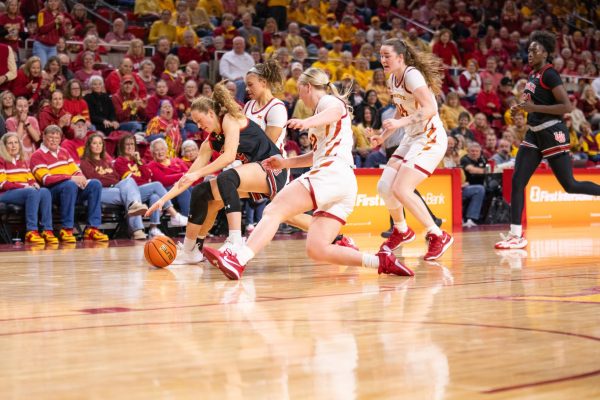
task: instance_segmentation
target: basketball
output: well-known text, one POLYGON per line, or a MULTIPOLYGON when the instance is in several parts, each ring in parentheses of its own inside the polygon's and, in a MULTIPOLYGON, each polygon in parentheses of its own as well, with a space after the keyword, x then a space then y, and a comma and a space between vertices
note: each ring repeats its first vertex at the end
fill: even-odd
POLYGON ((163 268, 171 264, 177 255, 177 248, 173 240, 165 236, 158 236, 146 242, 144 249, 144 256, 147 262, 156 267, 163 268))

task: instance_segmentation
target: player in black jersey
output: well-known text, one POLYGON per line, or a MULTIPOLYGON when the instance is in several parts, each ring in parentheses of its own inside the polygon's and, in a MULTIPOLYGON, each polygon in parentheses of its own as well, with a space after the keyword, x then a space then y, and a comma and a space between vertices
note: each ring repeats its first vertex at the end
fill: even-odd
POLYGON ((514 174, 512 182, 511 209, 511 223, 509 235, 503 235, 503 240, 495 244, 496 249, 519 249, 527 246, 527 240, 523 237, 521 223, 524 204, 524 194, 526 185, 543 158, 547 159, 554 174, 565 191, 569 193, 577 193, 593 195, 600 195, 600 186, 590 181, 581 182, 574 180, 571 159, 569 153, 569 134, 562 117, 565 113, 569 113, 573 108, 559 74, 548 61, 556 48, 556 40, 553 34, 543 31, 535 31, 530 36, 528 52, 528 61, 533 70, 530 74, 520 103, 511 109, 512 114, 523 111, 528 112, 528 122, 529 128, 520 146, 516 157, 514 174))
POLYGON ((148 215, 156 209, 161 209, 164 202, 174 197, 200 179, 224 169, 237 160, 242 161, 240 165, 220 173, 216 179, 207 180, 195 186, 192 191, 191 208, 183 246, 179 250, 174 264, 192 264, 204 260, 199 248, 214 222, 217 210, 224 207, 227 214, 230 243, 235 245, 242 242, 241 233, 241 204, 240 197, 246 197, 250 193, 263 194, 272 197, 285 185, 287 178, 287 170, 279 171, 265 171, 260 162, 272 156, 280 154, 279 150, 258 125, 246 118, 241 109, 223 83, 215 85, 212 99, 201 97, 193 101, 191 108, 191 117, 200 127, 211 134, 202 144, 198 156, 188 171, 173 187, 167 194, 150 207, 148 215), (210 162, 213 150, 221 153, 214 161, 210 162), (198 238, 200 246, 196 246, 198 238))

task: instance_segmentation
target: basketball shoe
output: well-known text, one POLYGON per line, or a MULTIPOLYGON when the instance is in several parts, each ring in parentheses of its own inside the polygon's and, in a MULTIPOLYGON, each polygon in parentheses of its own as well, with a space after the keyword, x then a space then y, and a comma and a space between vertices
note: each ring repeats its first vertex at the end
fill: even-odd
POLYGON ((204 256, 199 250, 197 245, 194 245, 193 250, 189 252, 185 251, 184 247, 182 243, 177 243, 177 253, 175 258, 172 264, 177 265, 193 264, 197 264, 205 260, 204 256))
POLYGON ((382 244, 381 248, 386 247, 393 251, 397 249, 400 245, 414 241, 416 237, 415 232, 409 227, 405 233, 400 232, 396 226, 394 226, 391 234, 387 240, 382 244))
POLYGON ((378 274, 392 274, 400 276, 414 276, 414 272, 407 267, 402 264, 395 256, 390 249, 383 245, 377 255, 379 259, 379 263, 378 274))
POLYGON ((436 235, 432 233, 428 233, 426 236, 426 240, 428 241, 428 250, 424 257, 426 261, 434 260, 442 256, 447 249, 452 245, 453 241, 453 237, 443 230, 441 235, 436 235))
POLYGON ((209 262, 221 270, 228 279, 233 280, 239 280, 244 272, 245 266, 240 263, 234 253, 229 248, 222 252, 217 249, 207 247, 203 249, 203 253, 209 262))
POLYGON ((359 251, 359 249, 353 239, 349 237, 342 235, 338 235, 334 241, 333 244, 338 246, 351 248, 357 251, 359 251))
POLYGON ((496 249, 522 249, 527 246, 528 242, 525 238, 516 235, 511 232, 507 234, 501 234, 502 240, 496 243, 495 246, 496 249))

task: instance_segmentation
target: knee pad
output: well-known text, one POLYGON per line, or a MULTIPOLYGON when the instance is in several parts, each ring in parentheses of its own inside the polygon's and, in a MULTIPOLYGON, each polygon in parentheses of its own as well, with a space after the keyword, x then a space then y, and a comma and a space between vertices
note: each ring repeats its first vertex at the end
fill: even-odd
POLYGON ((399 200, 394 196, 392 187, 396 176, 397 172, 394 168, 389 167, 385 167, 383 171, 382 175, 377 185, 377 189, 380 196, 384 201, 388 209, 393 210, 400 208, 402 204, 401 204, 399 200))
POLYGON ((209 181, 204 181, 193 188, 191 193, 190 210, 188 221, 197 225, 202 225, 206 218, 208 210, 208 202, 214 199, 209 181))
POLYGON ((224 208, 226 213, 241 212, 241 201, 237 190, 240 185, 240 178, 238 172, 234 169, 230 169, 220 174, 217 178, 217 185, 222 199, 224 203, 224 208))

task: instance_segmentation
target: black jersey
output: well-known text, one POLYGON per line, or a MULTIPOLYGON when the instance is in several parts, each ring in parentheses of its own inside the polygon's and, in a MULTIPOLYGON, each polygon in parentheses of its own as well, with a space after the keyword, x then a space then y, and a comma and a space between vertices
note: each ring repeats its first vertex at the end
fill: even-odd
MULTIPOLYGON (((240 130, 239 144, 237 150, 236 159, 245 163, 266 160, 269 156, 280 154, 279 150, 260 127, 253 121, 247 119, 247 123, 246 127, 240 130)), ((225 136, 222 133, 218 134, 212 132, 208 139, 213 150, 223 154, 224 151, 225 136)))
MULTIPOLYGON (((521 101, 531 101, 535 104, 540 105, 553 105, 557 103, 551 90, 563 83, 557 71, 553 68, 551 64, 547 64, 538 71, 530 73, 521 101)), ((563 119, 558 115, 535 112, 528 114, 527 121, 530 126, 536 126, 541 124, 550 120, 563 119)))

